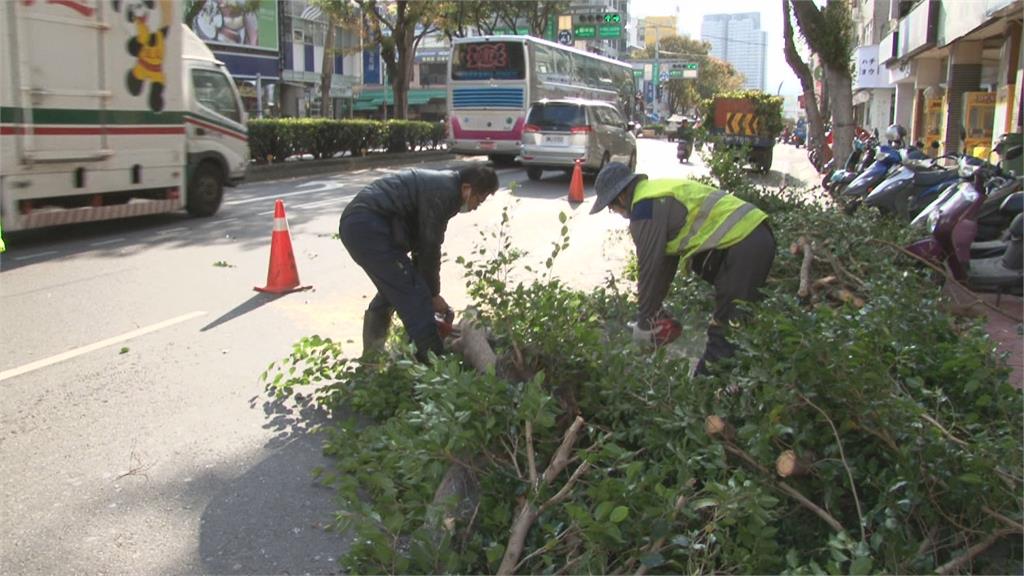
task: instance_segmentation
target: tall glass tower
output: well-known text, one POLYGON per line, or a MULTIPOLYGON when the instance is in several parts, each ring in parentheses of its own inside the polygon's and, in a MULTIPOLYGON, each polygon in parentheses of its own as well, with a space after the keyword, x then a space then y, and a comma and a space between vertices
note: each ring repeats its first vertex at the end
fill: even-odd
POLYGON ((760 13, 739 13, 737 14, 713 14, 704 16, 701 31, 701 39, 711 45, 711 55, 728 62, 745 77, 744 88, 751 89, 765 90, 766 52, 766 32, 760 29, 760 13))

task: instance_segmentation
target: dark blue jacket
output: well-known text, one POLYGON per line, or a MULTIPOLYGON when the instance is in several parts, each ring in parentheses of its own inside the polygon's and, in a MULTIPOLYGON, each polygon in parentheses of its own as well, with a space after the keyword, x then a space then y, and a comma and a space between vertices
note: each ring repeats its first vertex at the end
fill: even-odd
POLYGON ((358 210, 370 211, 387 219, 392 225, 392 239, 396 246, 404 251, 412 253, 416 268, 430 288, 433 296, 440 293, 440 265, 441 247, 449 220, 458 213, 462 204, 460 179, 457 172, 448 170, 408 169, 381 178, 368 185, 355 196, 344 210, 341 219, 358 210))

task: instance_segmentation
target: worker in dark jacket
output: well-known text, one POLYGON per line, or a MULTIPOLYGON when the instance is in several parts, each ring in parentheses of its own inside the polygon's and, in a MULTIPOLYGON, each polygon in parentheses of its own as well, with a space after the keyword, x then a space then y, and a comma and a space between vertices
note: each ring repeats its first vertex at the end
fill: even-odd
POLYGON ((496 173, 489 167, 474 165, 457 170, 408 169, 376 180, 358 193, 344 210, 340 220, 340 238, 353 259, 369 276, 378 290, 364 314, 363 335, 364 354, 381 348, 386 338, 393 311, 397 312, 417 350, 417 357, 425 362, 428 352, 443 354, 442 343, 435 320, 435 313, 446 314, 450 308, 440 293, 440 268, 441 248, 448 222, 456 213, 473 211, 499 187, 496 173))
POLYGON ((634 340, 662 346, 679 336, 681 326, 661 307, 680 262, 688 263, 696 273, 715 287, 715 309, 709 327, 706 348, 694 372, 706 375, 708 364, 733 354, 734 349, 724 336, 730 320, 735 319, 737 300, 752 301, 758 299, 760 287, 765 283, 775 255, 776 245, 764 212, 732 195, 696 181, 680 179, 648 180, 645 174, 633 174, 625 164, 611 163, 600 172, 595 182, 597 196, 591 215, 607 208, 630 220, 629 230, 635 245, 638 263, 638 313, 633 331, 634 340))

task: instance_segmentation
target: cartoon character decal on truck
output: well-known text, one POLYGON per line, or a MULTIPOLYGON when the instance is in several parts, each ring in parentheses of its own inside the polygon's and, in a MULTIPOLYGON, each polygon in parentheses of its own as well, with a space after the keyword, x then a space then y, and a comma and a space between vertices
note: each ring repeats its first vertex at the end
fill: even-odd
POLYGON ((150 84, 148 101, 150 109, 156 112, 162 111, 164 107, 164 100, 163 96, 166 80, 163 68, 167 36, 170 30, 172 0, 112 0, 113 7, 116 12, 123 11, 126 24, 134 28, 134 34, 129 41, 126 48, 129 54, 136 58, 136 64, 127 73, 126 82, 129 92, 135 96, 141 95, 146 81, 150 84), (159 3, 161 28, 155 28, 156 7, 159 3))

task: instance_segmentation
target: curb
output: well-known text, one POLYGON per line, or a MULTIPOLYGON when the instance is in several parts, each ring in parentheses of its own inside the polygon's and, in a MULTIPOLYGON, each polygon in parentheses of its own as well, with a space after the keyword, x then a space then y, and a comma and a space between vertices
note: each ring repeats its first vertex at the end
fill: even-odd
POLYGON ((365 168, 386 165, 433 161, 449 159, 453 160, 457 157, 446 149, 400 153, 383 153, 362 157, 351 157, 287 162, 265 165, 251 165, 246 172, 245 183, 259 182, 309 176, 330 173, 345 172, 365 168))

